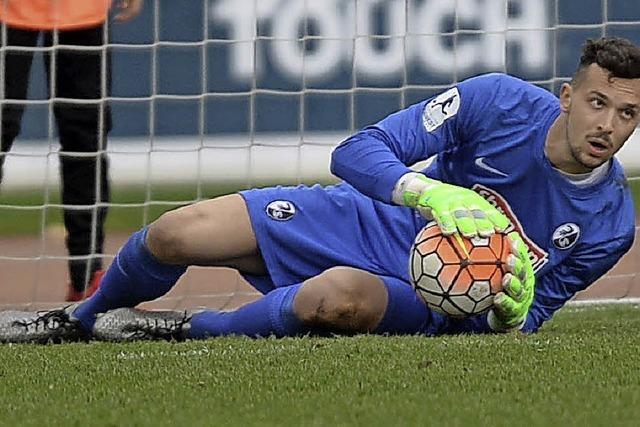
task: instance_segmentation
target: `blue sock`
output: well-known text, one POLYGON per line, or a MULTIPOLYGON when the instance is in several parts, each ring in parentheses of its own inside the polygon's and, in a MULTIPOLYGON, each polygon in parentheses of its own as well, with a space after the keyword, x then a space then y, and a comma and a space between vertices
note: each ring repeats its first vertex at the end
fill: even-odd
POLYGON ((133 307, 142 302, 152 300, 161 296, 168 292, 179 278, 186 270, 186 266, 165 264, 160 262, 150 253, 145 244, 148 229, 145 228, 133 234, 119 252, 104 276, 97 292, 91 297, 82 303, 74 310, 73 315, 79 319, 84 328, 91 330, 95 321, 95 315, 113 309, 123 307, 133 307))
POLYGON ((234 311, 226 312, 207 310, 194 314, 190 322, 191 326, 188 336, 195 339, 228 335, 244 335, 252 337, 266 337, 272 335, 278 337, 298 335, 307 331, 293 312, 293 302, 301 284, 289 286, 275 289, 256 301, 245 305, 234 311))
POLYGON ((377 334, 415 334, 423 331, 426 323, 429 319, 429 312, 424 303, 410 285, 403 283, 394 281, 384 282, 388 295, 388 304, 384 315, 380 323, 373 332, 377 334))

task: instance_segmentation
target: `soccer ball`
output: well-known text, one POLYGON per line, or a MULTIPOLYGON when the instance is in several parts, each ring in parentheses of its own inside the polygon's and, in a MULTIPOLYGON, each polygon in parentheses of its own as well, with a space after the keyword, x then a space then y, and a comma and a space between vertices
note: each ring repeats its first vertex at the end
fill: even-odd
POLYGON ((411 249, 409 268, 412 284, 431 309, 449 316, 460 318, 480 314, 490 309, 493 303, 493 297, 502 290, 502 279, 506 272, 507 258, 510 253, 510 246, 506 234, 497 233, 488 238, 466 238, 459 235, 443 236, 440 229, 435 222, 427 224, 418 234, 411 249))

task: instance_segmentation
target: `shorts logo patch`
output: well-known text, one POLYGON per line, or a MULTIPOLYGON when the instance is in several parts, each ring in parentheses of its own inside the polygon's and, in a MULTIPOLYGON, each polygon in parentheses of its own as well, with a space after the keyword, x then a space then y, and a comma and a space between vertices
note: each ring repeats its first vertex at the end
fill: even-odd
POLYGON ((437 96, 426 104, 423 113, 423 125, 428 132, 432 132, 443 124, 445 120, 456 115, 460 105, 460 96, 457 88, 454 87, 437 96))
POLYGON ((580 229, 578 225, 574 223, 565 223, 556 228, 552 236, 552 240, 555 247, 559 249, 564 250, 568 249, 575 245, 580 235, 580 229))
POLYGON ((296 210, 295 206, 292 202, 283 200, 277 200, 273 201, 267 205, 266 210, 267 215, 273 219, 279 221, 286 221, 291 219, 295 214, 296 210))

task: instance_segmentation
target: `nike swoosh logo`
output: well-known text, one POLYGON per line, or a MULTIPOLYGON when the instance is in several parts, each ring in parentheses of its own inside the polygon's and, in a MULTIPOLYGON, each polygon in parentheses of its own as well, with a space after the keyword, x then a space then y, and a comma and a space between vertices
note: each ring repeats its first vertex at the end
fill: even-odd
POLYGON ((504 177, 508 177, 509 176, 505 173, 497 169, 490 166, 484 162, 485 158, 483 157, 477 157, 475 161, 476 166, 497 175, 504 177))

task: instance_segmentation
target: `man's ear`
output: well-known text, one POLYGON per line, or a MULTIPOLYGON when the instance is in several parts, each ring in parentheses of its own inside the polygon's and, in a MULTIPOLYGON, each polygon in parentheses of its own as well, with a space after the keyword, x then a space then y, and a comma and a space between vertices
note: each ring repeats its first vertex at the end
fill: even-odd
POLYGON ((568 83, 563 83, 560 90, 559 100, 560 100, 561 111, 567 114, 570 110, 573 91, 573 87, 568 83))

